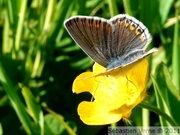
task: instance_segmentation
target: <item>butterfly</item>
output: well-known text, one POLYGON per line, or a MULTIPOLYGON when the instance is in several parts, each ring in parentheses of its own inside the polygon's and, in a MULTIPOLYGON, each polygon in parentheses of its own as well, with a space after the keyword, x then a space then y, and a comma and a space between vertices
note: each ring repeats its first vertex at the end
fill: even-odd
POLYGON ((74 16, 66 20, 64 23, 66 29, 70 35, 83 51, 89 56, 96 62, 106 68, 107 71, 113 70, 117 68, 126 66, 132 63, 144 58, 153 53, 157 51, 157 48, 153 48, 147 52, 146 49, 150 42, 151 42, 152 38, 147 28, 139 21, 133 17, 126 14, 120 14, 115 16, 108 20, 103 18, 98 17, 84 16, 74 16))

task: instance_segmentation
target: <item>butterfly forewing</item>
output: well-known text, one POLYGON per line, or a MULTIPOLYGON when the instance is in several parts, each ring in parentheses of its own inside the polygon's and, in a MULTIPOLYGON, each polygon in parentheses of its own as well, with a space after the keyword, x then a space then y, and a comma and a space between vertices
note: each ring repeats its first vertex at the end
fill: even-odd
POLYGON ((75 41, 84 51, 87 54, 95 61, 101 65, 105 67, 108 65, 108 62, 110 58, 108 53, 107 49, 109 49, 110 45, 109 41, 112 39, 112 32, 111 27, 109 23, 107 23, 107 20, 101 18, 95 17, 86 17, 76 16, 78 17, 73 17, 69 19, 65 22, 65 26, 69 33, 75 41))

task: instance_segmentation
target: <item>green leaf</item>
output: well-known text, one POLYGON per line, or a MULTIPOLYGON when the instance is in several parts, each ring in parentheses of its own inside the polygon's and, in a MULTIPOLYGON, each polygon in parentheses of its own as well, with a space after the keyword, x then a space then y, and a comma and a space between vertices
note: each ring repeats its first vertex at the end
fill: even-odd
POLYGON ((175 0, 166 0, 166 2, 162 1, 163 0, 158 0, 159 9, 158 7, 160 18, 161 16, 161 22, 159 22, 163 25, 167 19, 168 15, 170 11, 170 7, 171 8, 174 1, 175 0))
POLYGON ((24 98, 27 105, 28 111, 32 117, 35 122, 36 126, 37 130, 36 128, 37 133, 43 135, 44 133, 44 126, 43 113, 40 106, 37 102, 35 98, 28 88, 23 86, 22 87, 22 93, 24 98))
POLYGON ((118 14, 118 10, 117 5, 115 0, 108 0, 109 8, 111 16, 112 17, 118 14))
MULTIPOLYGON (((72 129, 66 121, 65 123, 63 116, 62 116, 58 114, 46 107, 43 108, 50 113, 50 117, 49 115, 47 120, 47 118, 45 118, 45 127, 46 125, 45 129, 47 128, 49 133, 52 132, 56 132, 60 133, 61 132, 65 129, 69 135, 76 135, 75 130, 74 132, 74 128, 72 129)), ((46 131, 45 132, 46 134, 46 131)))
POLYGON ((175 86, 176 86, 179 91, 179 95, 180 93, 180 60, 179 55, 180 57, 179 53, 180 55, 180 44, 179 33, 180 35, 179 31, 180 31, 179 23, 178 19, 179 15, 180 1, 177 1, 175 5, 175 11, 176 9, 175 14, 176 22, 174 28, 174 32, 173 47, 173 57, 172 62, 173 82, 175 86))
MULTIPOLYGON (((177 90, 174 86, 172 82, 172 80, 169 72, 167 67, 162 63, 157 66, 154 77, 152 77, 153 85, 155 90, 155 94, 158 108, 159 108, 167 114, 178 123, 180 122, 180 118, 178 117, 177 117, 180 112, 180 110, 176 108, 180 106, 179 94, 177 90)), ((160 117, 162 127, 163 126, 167 126, 170 124, 162 118, 160 117)))
POLYGON ((0 124, 0 135, 3 135, 3 131, 1 123, 0 124))
POLYGON ((22 124, 24 128, 28 135, 29 134, 33 134, 34 132, 33 125, 32 127, 32 122, 28 114, 25 109, 25 108, 16 92, 16 90, 13 86, 12 83, 4 69, 2 64, 0 61, 0 81, 10 101, 12 105, 12 106, 14 109, 22 124))
MULTIPOLYGON (((9 24, 11 25, 11 29, 16 28, 15 30, 17 30, 12 34, 15 36, 15 40, 14 42, 16 51, 18 51, 20 48, 20 43, 22 35, 23 29, 23 25, 24 21, 25 13, 27 6, 27 0, 18 0, 14 1, 10 0, 7 0, 8 16, 9 24)), ((14 31, 13 29, 12 31, 14 31)))
POLYGON ((139 107, 144 108, 150 111, 154 112, 158 115, 160 116, 158 117, 162 117, 166 120, 172 125, 170 126, 178 126, 178 124, 173 120, 175 119, 173 119, 162 110, 158 108, 156 108, 158 107, 154 105, 146 102, 140 102, 142 103, 138 104, 139 107))
POLYGON ((61 134, 62 134, 65 129, 63 125, 59 123, 59 122, 53 115, 49 114, 48 113, 45 117, 44 121, 45 125, 44 123, 45 127, 45 135, 56 134, 56 135, 61 134))

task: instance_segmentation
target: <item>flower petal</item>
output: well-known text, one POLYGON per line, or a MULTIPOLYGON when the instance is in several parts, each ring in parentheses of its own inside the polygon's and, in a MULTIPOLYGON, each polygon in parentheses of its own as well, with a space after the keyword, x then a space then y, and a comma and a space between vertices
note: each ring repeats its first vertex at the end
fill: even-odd
POLYGON ((116 113, 109 113, 107 109, 104 107, 94 102, 88 102, 84 101, 80 103, 78 107, 78 114, 80 114, 80 118, 85 124, 92 125, 102 125, 112 123, 119 121, 122 117, 122 114, 116 113))
POLYGON ((93 74, 92 72, 87 72, 83 73, 76 77, 73 83, 73 93, 74 91, 77 95, 78 94, 82 92, 88 92, 93 93, 90 91, 94 89, 93 88, 94 78, 92 78, 93 74))
POLYGON ((105 73, 106 69, 106 68, 96 63, 93 65, 93 73, 96 74, 100 73, 104 71, 105 73))

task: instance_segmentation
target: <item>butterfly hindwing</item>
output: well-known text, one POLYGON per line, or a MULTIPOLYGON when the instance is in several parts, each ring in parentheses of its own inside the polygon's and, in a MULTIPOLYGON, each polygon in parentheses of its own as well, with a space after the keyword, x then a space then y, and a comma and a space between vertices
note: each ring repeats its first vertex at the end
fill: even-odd
POLYGON ((138 49, 142 49, 145 50, 147 46, 150 42, 151 40, 151 36, 148 31, 146 27, 143 24, 133 17, 126 15, 120 14, 122 15, 118 15, 110 19, 111 23, 112 22, 114 29, 114 42, 117 42, 111 46, 115 46, 111 48, 116 48, 116 50, 120 57, 121 54, 122 55, 126 54, 131 51, 138 49))

